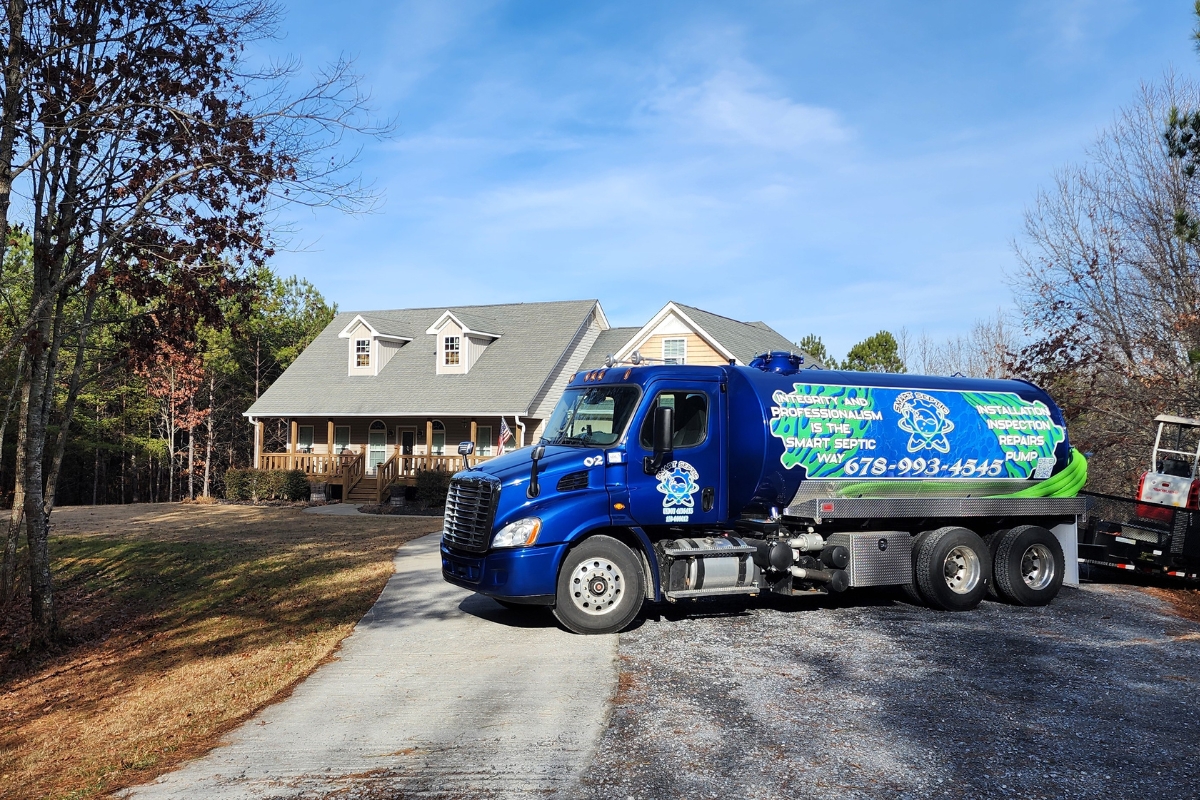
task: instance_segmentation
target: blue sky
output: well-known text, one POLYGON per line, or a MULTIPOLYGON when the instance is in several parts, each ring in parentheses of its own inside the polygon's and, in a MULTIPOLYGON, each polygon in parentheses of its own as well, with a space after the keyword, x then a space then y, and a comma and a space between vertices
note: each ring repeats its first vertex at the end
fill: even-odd
POLYGON ((289 1, 279 48, 314 68, 344 52, 355 57, 380 113, 398 122, 389 141, 366 143, 358 169, 385 194, 378 213, 353 217, 329 211, 294 211, 295 240, 273 263, 279 272, 307 277, 344 310, 598 297, 616 325, 640 325, 669 299, 741 319, 763 319, 794 340, 815 331, 836 355, 881 328, 951 336, 1012 303, 1005 275, 1017 268, 1011 245, 1020 232, 1022 212, 1058 167, 1083 158, 1086 148, 1143 81, 1156 81, 1169 69, 1188 76, 1200 66, 1190 42, 1191 0, 1020 2, 664 2, 654 3, 289 1))

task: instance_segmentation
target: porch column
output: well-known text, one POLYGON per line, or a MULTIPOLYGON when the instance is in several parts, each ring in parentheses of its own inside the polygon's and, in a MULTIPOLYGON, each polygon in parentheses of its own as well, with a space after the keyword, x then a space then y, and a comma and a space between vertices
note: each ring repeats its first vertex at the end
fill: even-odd
MULTIPOLYGON (((426 425, 426 456, 432 456, 432 432, 433 434, 432 420, 427 420, 426 425)), ((432 465, 431 458, 426 464, 432 465)))
MULTIPOLYGON (((470 440, 474 443, 478 443, 477 442, 478 425, 476 420, 472 419, 470 423, 470 440)), ((476 449, 479 446, 476 444, 476 449)))
POLYGON ((264 423, 260 420, 253 421, 253 445, 254 455, 253 468, 258 469, 261 465, 262 446, 264 439, 264 423))
MULTIPOLYGON (((334 446, 335 432, 335 426, 334 422, 331 418, 328 422, 327 445, 327 453, 332 456, 335 452, 334 446)), ((332 472, 332 466, 330 468, 332 472)))
POLYGON ((289 442, 288 450, 289 454, 288 463, 288 469, 294 469, 295 463, 294 458, 297 451, 298 433, 298 420, 292 419, 290 423, 289 442))

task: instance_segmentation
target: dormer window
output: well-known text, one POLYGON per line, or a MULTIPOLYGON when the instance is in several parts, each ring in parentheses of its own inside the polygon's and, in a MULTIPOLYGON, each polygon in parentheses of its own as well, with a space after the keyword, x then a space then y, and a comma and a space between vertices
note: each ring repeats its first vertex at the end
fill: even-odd
POLYGON ((493 321, 480 316, 468 309, 460 312, 446 311, 426 330, 426 334, 435 336, 433 350, 435 357, 436 373, 440 375, 465 375, 472 369, 490 345, 500 338, 493 321))
POLYGON ((340 339, 346 339, 348 357, 347 368, 349 376, 373 376, 378 374, 404 345, 412 341, 411 337, 406 337, 382 330, 368 321, 361 315, 355 315, 338 335, 340 339))
POLYGON ((445 336, 443 350, 444 356, 443 364, 449 366, 457 366, 460 362, 460 355, 461 337, 457 336, 445 336))

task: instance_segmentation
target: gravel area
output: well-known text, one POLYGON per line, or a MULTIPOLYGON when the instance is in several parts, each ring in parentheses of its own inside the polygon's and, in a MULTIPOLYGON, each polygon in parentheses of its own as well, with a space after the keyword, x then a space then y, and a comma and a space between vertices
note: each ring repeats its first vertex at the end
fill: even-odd
POLYGON ((1087 584, 1079 589, 1068 588, 1047 608, 1024 609, 987 601, 972 613, 948 614, 909 605, 883 593, 851 592, 837 598, 770 598, 747 605, 713 605, 686 616, 669 607, 620 637, 621 682, 609 725, 578 796, 588 798, 974 798, 1197 797, 1192 767, 1200 757, 1197 685, 1200 681, 1200 625, 1177 617, 1162 602, 1133 587, 1087 584))

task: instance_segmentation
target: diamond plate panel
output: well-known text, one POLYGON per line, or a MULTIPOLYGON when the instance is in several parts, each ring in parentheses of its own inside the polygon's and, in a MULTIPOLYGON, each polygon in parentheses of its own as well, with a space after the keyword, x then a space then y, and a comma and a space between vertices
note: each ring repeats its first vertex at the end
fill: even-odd
POLYGON ((850 561, 847 567, 851 586, 858 587, 894 585, 908 583, 911 579, 912 569, 911 550, 913 536, 905 531, 876 531, 872 532, 838 533, 827 537, 827 546, 844 546, 850 551, 850 561))

